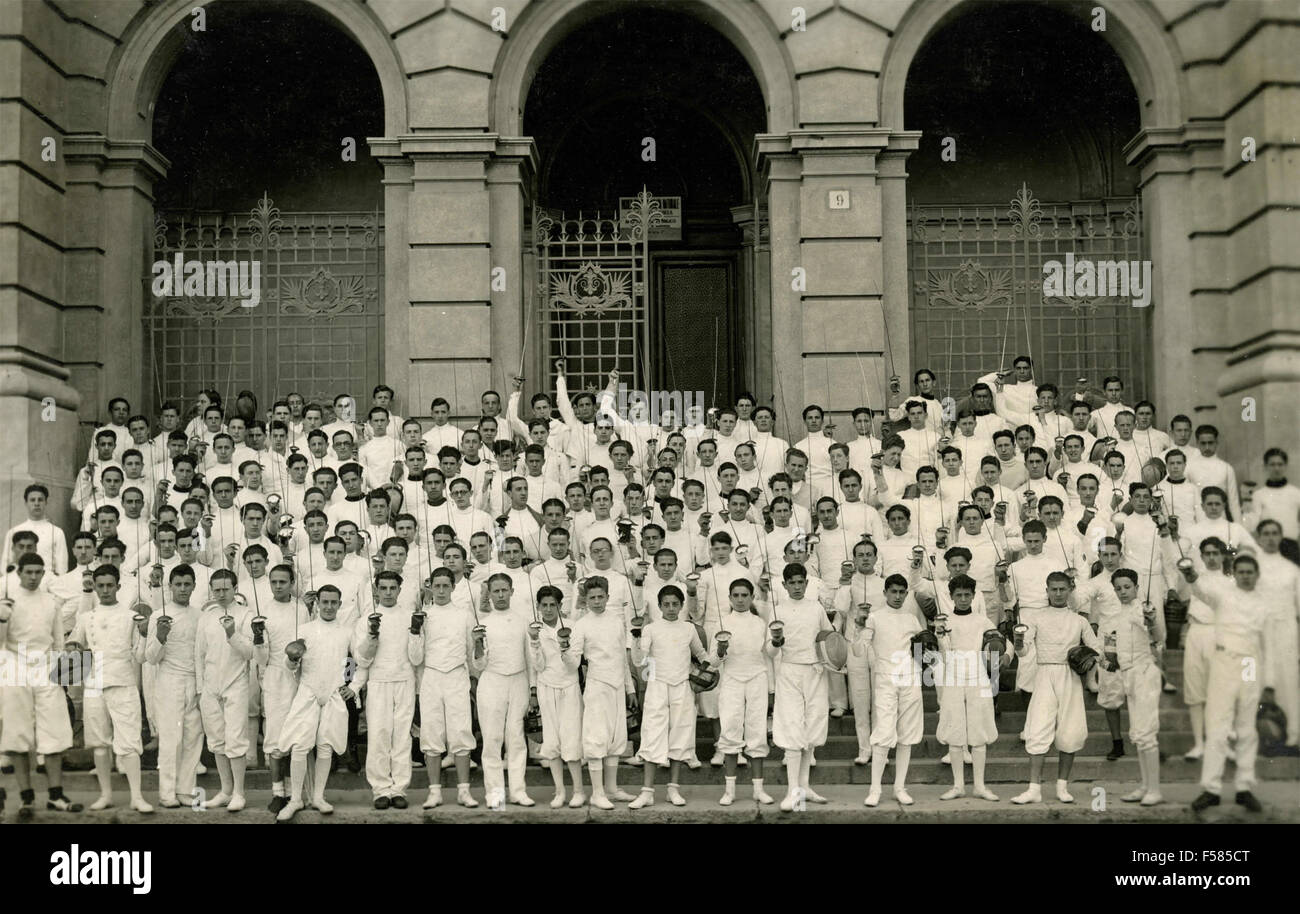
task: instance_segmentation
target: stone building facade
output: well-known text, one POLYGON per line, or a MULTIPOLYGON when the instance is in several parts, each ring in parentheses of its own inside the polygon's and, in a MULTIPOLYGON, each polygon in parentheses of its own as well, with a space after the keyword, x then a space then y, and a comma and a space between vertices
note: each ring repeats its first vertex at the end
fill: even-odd
MULTIPOLYGON (((866 399, 878 407, 887 374, 908 375, 919 352, 938 362, 917 340, 919 284, 912 172, 934 171, 943 146, 909 115, 914 63, 941 31, 988 14, 982 0, 626 0, 284 0, 259 4, 270 12, 299 7, 358 46, 373 69, 382 108, 360 151, 378 163, 382 226, 382 347, 375 370, 396 389, 402 415, 423 415, 431 392, 455 392, 454 414, 473 416, 479 394, 522 366, 529 379, 544 379, 554 348, 539 323, 538 207, 564 203, 543 198, 548 152, 528 130, 561 96, 529 106, 536 78, 581 30, 607 36, 591 46, 633 62, 645 46, 620 47, 620 19, 650 11, 726 43, 745 67, 761 102, 755 125, 712 101, 700 115, 749 125, 732 144, 741 172, 727 225, 702 228, 699 251, 727 249, 731 323, 725 324, 727 389, 777 393, 786 420, 808 401, 845 413, 866 399)), ((1265 443, 1285 446, 1300 460, 1300 188, 1295 127, 1300 121, 1300 4, 1292 0, 1106 0, 1031 4, 1104 42, 1130 83, 1133 122, 1107 162, 1130 176, 1140 256, 1152 263, 1154 291, 1137 333, 1116 332, 1145 359, 1132 393, 1226 428, 1225 452, 1241 472, 1255 471, 1265 443)), ((0 28, 0 422, 6 433, 4 486, 15 501, 29 478, 48 483, 61 504, 109 396, 124 395, 145 412, 156 410, 148 276, 157 248, 157 190, 172 162, 155 144, 154 104, 193 40, 196 7, 218 25, 225 5, 187 0, 1 0, 0 28)), ((951 294, 949 303, 986 305, 991 337, 1019 331, 1014 291, 1030 295, 1035 268, 1007 277, 974 264, 958 277, 968 289, 1004 289, 1003 297, 951 294)), ((573 84, 582 60, 561 79, 576 86, 565 103, 581 109, 593 83, 573 84)), ((1008 204, 1026 181, 1006 181, 986 198, 1008 204)), ((1014 49, 1028 59, 1052 58, 1062 49, 1042 44, 1014 49)), ((641 189, 627 180, 608 196, 633 196, 641 189)), ((1027 193, 1017 206, 1030 213, 1037 201, 1027 193)), ((643 382, 666 383, 652 366, 643 382)), ((687 202, 709 196, 693 186, 687 202)))

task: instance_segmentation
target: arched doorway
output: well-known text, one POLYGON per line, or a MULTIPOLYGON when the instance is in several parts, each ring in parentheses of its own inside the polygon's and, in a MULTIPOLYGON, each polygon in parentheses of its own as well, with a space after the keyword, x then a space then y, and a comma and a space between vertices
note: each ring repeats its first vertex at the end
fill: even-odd
POLYGON ((1073 386, 1073 378, 1119 374, 1139 397, 1149 390, 1150 306, 1134 307, 1136 296, 1090 294, 1044 295, 1042 266, 1048 262, 1139 263, 1146 259, 1136 170, 1126 163, 1123 149, 1140 128, 1139 98, 1122 61, 1104 37, 1090 29, 1088 19, 1042 3, 987 4, 963 4, 927 38, 910 65, 904 100, 906 127, 923 131, 920 147, 909 159, 909 274, 912 364, 938 371, 942 387, 958 396, 981 374, 1008 365, 1017 353, 1034 355, 1038 380, 1073 386))
POLYGON ((145 388, 159 400, 189 398, 198 387, 213 386, 226 395, 247 386, 268 402, 293 390, 328 403, 339 392, 365 393, 383 377, 383 237, 381 169, 365 148, 366 137, 383 133, 385 110, 379 79, 365 51, 326 14, 311 3, 216 3, 207 5, 206 31, 190 34, 158 91, 153 120, 153 143, 172 163, 166 178, 156 185, 154 248, 145 296, 145 388), (157 263, 175 264, 179 255, 182 264, 200 262, 204 275, 236 275, 210 266, 214 262, 247 264, 249 281, 258 285, 254 300, 218 286, 157 288, 157 263))
POLYGON ((580 25, 555 44, 531 81, 523 113, 524 131, 536 139, 539 156, 538 184, 529 240, 536 246, 537 284, 530 316, 549 382, 553 358, 568 358, 570 382, 603 384, 604 373, 616 365, 640 388, 702 393, 706 400, 728 401, 743 386, 754 361, 744 342, 752 318, 753 268, 740 223, 754 207, 753 137, 766 129, 763 93, 743 56, 725 36, 690 15, 667 7, 611 5, 608 13, 580 25))

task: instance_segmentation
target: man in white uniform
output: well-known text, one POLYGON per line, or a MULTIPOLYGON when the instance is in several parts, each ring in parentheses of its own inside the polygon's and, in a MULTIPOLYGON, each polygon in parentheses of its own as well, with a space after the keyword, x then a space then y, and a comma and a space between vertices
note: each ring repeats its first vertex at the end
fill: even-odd
POLYGON ((209 584, 212 603, 205 607, 199 619, 195 640, 195 664, 200 714, 209 749, 215 757, 221 783, 220 794, 204 805, 211 808, 226 807, 229 812, 238 812, 246 806, 244 787, 249 743, 248 732, 249 672, 254 653, 252 626, 253 610, 242 602, 236 602, 236 576, 232 571, 221 569, 212 574, 209 584))
POLYGON ((179 564, 172 569, 168 577, 170 597, 149 620, 149 634, 145 649, 145 660, 157 668, 154 684, 159 745, 158 758, 160 804, 165 808, 178 808, 181 804, 177 796, 188 798, 196 796, 195 779, 202 747, 203 733, 196 678, 195 639, 201 611, 189 602, 195 585, 195 570, 187 564, 179 564))

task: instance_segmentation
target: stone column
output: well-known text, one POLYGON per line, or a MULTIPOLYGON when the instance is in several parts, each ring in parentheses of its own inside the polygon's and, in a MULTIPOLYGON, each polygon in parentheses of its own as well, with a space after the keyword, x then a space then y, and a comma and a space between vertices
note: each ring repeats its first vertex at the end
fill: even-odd
POLYGON ((385 164, 386 375, 407 415, 428 420, 429 402, 438 395, 452 403, 452 419, 463 427, 479 419, 479 395, 490 387, 501 391, 503 403, 510 393, 509 377, 517 370, 522 337, 525 282, 522 232, 535 164, 535 150, 531 139, 481 134, 423 134, 370 140, 371 152, 385 164), (493 270, 502 267, 494 284, 493 270))
MULTIPOLYGON (((527 333, 529 347, 535 351, 540 333, 534 314, 527 314, 527 308, 535 306, 531 257, 531 241, 523 235, 533 197, 533 185, 537 161, 535 144, 531 138, 500 138, 486 179, 490 193, 492 268, 504 270, 491 287, 491 386, 500 392, 503 410, 512 390, 511 378, 519 371, 526 323, 532 321, 527 333)), ((524 377, 539 378, 524 352, 524 377)), ((507 438, 510 432, 503 428, 498 434, 507 438)))
MULTIPOLYGON (((882 324, 880 328, 881 351, 875 354, 875 372, 867 372, 869 404, 878 414, 887 409, 887 384, 890 373, 908 379, 913 371, 910 359, 910 299, 907 243, 906 160, 918 147, 921 131, 896 131, 889 136, 888 145, 877 158, 881 191, 884 294, 881 309, 882 324)), ((904 389, 910 389, 905 380, 904 389)))
MULTIPOLYGON (((873 398, 882 359, 885 292, 884 197, 877 164, 879 155, 890 147, 890 129, 866 127, 794 131, 783 137, 759 137, 759 164, 768 176, 772 219, 772 302, 774 370, 781 379, 800 378, 799 382, 785 383, 786 430, 795 440, 804 436, 799 410, 808 403, 819 403, 838 424, 837 438, 846 439, 851 410, 873 398), (796 357, 801 365, 798 375, 793 372, 796 357)), ((902 301, 903 320, 890 320, 891 336, 906 335, 906 299, 902 301)), ((891 238, 891 253, 897 258, 898 238, 891 238)), ((905 154, 907 145, 901 143, 895 153, 905 154)))
POLYGON ((749 204, 731 208, 733 220, 741 228, 743 243, 738 277, 744 334, 744 383, 757 395, 772 388, 772 332, 770 232, 767 208, 749 204))

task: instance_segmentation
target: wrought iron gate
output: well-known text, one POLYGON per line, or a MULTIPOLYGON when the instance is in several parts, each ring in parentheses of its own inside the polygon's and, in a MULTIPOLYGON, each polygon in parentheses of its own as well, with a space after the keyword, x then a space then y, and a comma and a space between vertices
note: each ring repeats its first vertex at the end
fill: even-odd
POLYGON ((650 229, 663 220, 660 201, 643 189, 623 215, 579 212, 576 218, 568 218, 561 212, 538 207, 533 211, 533 234, 537 257, 538 316, 546 380, 544 389, 553 389, 555 358, 567 359, 566 378, 571 392, 593 385, 603 389, 608 371, 616 366, 630 387, 645 390, 654 376, 648 359, 654 345, 649 318, 649 279, 647 268, 650 229))
POLYGON ((260 261, 261 301, 254 307, 242 307, 240 295, 146 295, 144 386, 160 400, 189 400, 198 389, 211 386, 226 396, 246 387, 256 392, 263 407, 293 391, 324 405, 345 391, 365 402, 383 372, 383 229, 381 212, 281 212, 265 192, 249 213, 157 213, 153 243, 155 261, 172 261, 180 253, 185 261, 260 261))
POLYGON ((1142 261, 1143 253, 1139 200, 1108 200, 1079 203, 1040 203, 1025 184, 1008 206, 912 206, 909 218, 909 264, 912 365, 937 371, 940 387, 958 397, 981 375, 1010 364, 1016 354, 1031 353, 1036 363, 1035 378, 1073 390, 1075 377, 1087 376, 1096 387, 1104 375, 1121 375, 1133 396, 1141 396, 1148 384, 1146 351, 1150 340, 1149 308, 1134 307, 1130 298, 1043 297, 1043 263, 1050 260, 1065 261, 1066 254, 1095 261, 1142 261))

